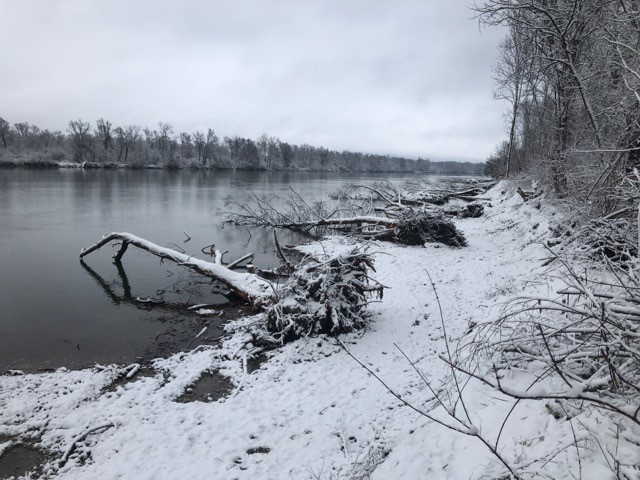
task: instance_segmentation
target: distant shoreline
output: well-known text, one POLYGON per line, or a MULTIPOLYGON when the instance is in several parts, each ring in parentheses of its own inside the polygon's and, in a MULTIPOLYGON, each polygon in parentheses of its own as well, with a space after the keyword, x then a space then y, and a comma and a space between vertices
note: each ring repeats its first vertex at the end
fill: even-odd
POLYGON ((481 174, 461 172, 446 172, 448 173, 415 171, 411 172, 374 170, 376 171, 346 170, 322 170, 300 169, 253 169, 237 167, 229 168, 210 166, 202 166, 195 164, 180 166, 150 165, 137 165, 109 162, 105 163, 93 162, 83 162, 83 163, 47 160, 12 160, 2 159, 0 162, 0 169, 12 169, 16 168, 39 169, 80 169, 103 170, 159 170, 182 171, 186 170, 193 171, 245 171, 268 172, 289 172, 294 173, 298 172, 337 173, 377 173, 404 174, 466 176, 485 176, 481 174))

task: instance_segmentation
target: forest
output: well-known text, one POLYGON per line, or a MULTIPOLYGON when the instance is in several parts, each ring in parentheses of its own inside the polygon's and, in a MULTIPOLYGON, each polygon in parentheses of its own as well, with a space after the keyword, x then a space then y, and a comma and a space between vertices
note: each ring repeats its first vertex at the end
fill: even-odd
POLYGON ((640 27, 639 2, 635 0, 582 0, 578 1, 540 0, 528 1, 493 0, 474 6, 481 23, 488 26, 501 25, 508 32, 500 45, 497 65, 494 70, 496 84, 495 97, 510 105, 506 114, 508 139, 498 146, 487 162, 487 173, 495 176, 508 177, 520 174, 533 176, 558 196, 578 200, 588 215, 607 215, 625 207, 624 202, 637 195, 637 175, 634 170, 640 166, 640 27))
POLYGON ((93 124, 82 120, 69 121, 67 132, 44 130, 35 125, 24 122, 12 124, 0 116, 0 165, 39 165, 69 162, 96 168, 113 168, 118 166, 209 169, 276 170, 409 173, 450 174, 483 174, 483 164, 470 162, 417 160, 394 156, 362 153, 345 150, 341 152, 305 144, 301 145, 290 144, 265 133, 255 140, 237 136, 220 138, 213 130, 175 133, 172 124, 160 122, 157 129, 142 128, 136 125, 114 127, 111 122, 101 118, 93 124))
MULTIPOLYGON (((577 453, 577 478, 638 478, 639 373, 638 338, 638 200, 640 196, 640 6, 639 0, 487 0, 473 6, 481 24, 505 29, 494 71, 496 98, 507 103, 506 122, 508 137, 488 159, 485 172, 495 177, 512 179, 523 201, 542 209, 541 197, 547 198, 566 216, 555 224, 545 246, 553 257, 543 265, 549 286, 560 277, 561 287, 554 287, 556 296, 516 297, 505 307, 503 317, 486 329, 494 339, 487 342, 486 332, 469 343, 474 344, 465 373, 501 392, 507 391, 494 363, 495 373, 478 376, 470 366, 484 348, 514 371, 520 369, 534 371, 541 361, 558 385, 542 393, 532 394, 537 380, 518 392, 509 391, 505 394, 520 402, 534 399, 555 400, 561 408, 574 408, 584 417, 578 421, 582 433, 574 433, 573 445, 577 453), (597 438, 597 446, 581 444, 580 434, 594 438, 607 427, 589 424, 584 419, 592 415, 610 416, 609 439, 597 438), (600 455, 607 461, 607 473, 590 473, 581 461, 600 455), (624 436, 617 434, 626 429, 634 433, 624 436)), ((522 478, 522 473, 507 466, 512 478, 522 478)), ((574 416, 564 411, 556 417, 571 421, 574 416)), ((538 471, 531 477, 548 477, 538 471)))

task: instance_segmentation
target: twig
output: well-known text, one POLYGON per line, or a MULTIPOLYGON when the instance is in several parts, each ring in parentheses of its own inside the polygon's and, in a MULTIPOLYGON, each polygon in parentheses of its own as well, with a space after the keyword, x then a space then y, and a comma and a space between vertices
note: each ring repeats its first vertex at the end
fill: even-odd
POLYGON ((179 251, 184 254, 186 252, 183 248, 172 242, 171 241, 168 245, 179 251))
POLYGON ((280 244, 277 237, 276 229, 274 227, 273 231, 274 243, 275 243, 276 251, 278 255, 281 259, 285 265, 290 274, 291 273, 295 270, 295 268, 285 255, 281 248, 280 244))
POLYGON ((59 462, 59 468, 65 465, 71 455, 73 454, 77 447, 77 443, 81 442, 88 436, 93 433, 101 433, 106 430, 114 426, 113 422, 109 422, 95 427, 90 428, 80 435, 73 439, 70 445, 65 452, 63 456, 59 462))
POLYGON ((254 254, 252 253, 248 253, 227 265, 227 268, 232 269, 236 267, 240 264, 246 261, 250 261, 253 260, 254 254))

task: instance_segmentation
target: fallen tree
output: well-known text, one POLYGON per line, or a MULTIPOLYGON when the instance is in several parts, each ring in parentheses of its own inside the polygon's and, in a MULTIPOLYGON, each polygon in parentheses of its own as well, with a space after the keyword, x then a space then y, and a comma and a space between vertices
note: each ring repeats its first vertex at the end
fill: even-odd
POLYGON ((446 209, 434 210, 432 205, 426 205, 422 202, 410 201, 394 186, 387 181, 373 186, 352 185, 335 198, 333 205, 326 201, 308 201, 292 190, 288 196, 259 196, 252 192, 247 192, 241 197, 227 197, 225 204, 228 210, 224 212, 225 222, 240 225, 269 227, 290 229, 315 237, 321 236, 330 231, 346 233, 367 239, 383 240, 408 245, 422 245, 428 242, 436 242, 455 247, 466 246, 465 237, 447 217, 479 217, 485 209, 478 203, 460 207, 451 206, 446 209), (362 190, 369 192, 369 197, 356 196, 352 194, 362 190))
POLYGON ((376 182, 372 185, 356 184, 350 184, 338 190, 331 195, 333 199, 370 200, 383 202, 388 206, 413 207, 442 206, 453 200, 459 200, 470 202, 481 200, 479 196, 495 185, 496 181, 480 181, 469 179, 451 179, 447 181, 439 180, 435 183, 427 179, 414 179, 405 183, 403 189, 388 181, 376 182))
POLYGON ((130 244, 159 257, 164 260, 169 260, 196 272, 214 279, 222 283, 238 296, 248 302, 256 306, 271 303, 274 298, 274 291, 271 283, 255 274, 237 272, 222 264, 222 252, 213 248, 214 262, 208 262, 169 248, 163 247, 129 233, 113 233, 106 235, 97 243, 81 251, 80 259, 111 242, 120 242, 120 249, 114 256, 114 261, 119 262, 130 244))
MULTIPOLYGON (((112 242, 121 246, 113 258, 117 268, 129 244, 166 260, 170 260, 195 272, 224 284, 238 297, 260 311, 257 321, 252 323, 250 331, 262 347, 273 347, 307 335, 322 334, 335 335, 360 328, 365 325, 365 310, 371 296, 376 295, 382 298, 384 286, 372 278, 369 273, 374 268, 372 255, 356 248, 346 254, 320 257, 306 256, 296 266, 285 257, 274 234, 275 244, 289 274, 285 282, 277 287, 257 273, 242 273, 232 270, 222 262, 223 253, 214 248, 210 249, 215 262, 208 262, 169 248, 163 247, 129 233, 111 233, 95 244, 81 251, 80 259, 112 242)), ((229 265, 238 264, 245 256, 229 265)))

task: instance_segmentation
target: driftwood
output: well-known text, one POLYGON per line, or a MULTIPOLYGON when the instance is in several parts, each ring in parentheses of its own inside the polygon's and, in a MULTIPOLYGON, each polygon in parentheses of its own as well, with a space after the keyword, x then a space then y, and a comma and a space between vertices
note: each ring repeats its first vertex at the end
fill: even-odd
POLYGON ((242 273, 231 270, 222 264, 222 252, 213 249, 214 262, 207 262, 169 248, 165 248, 129 233, 112 233, 103 237, 101 241, 81 251, 80 255, 81 259, 94 251, 111 242, 120 242, 121 247, 114 257, 115 263, 119 262, 129 246, 132 245, 155 255, 163 259, 169 260, 193 270, 203 275, 214 279, 222 283, 234 293, 246 301, 256 306, 270 304, 274 299, 274 292, 271 284, 262 278, 252 273, 242 273))
POLYGON ((371 186, 359 184, 352 184, 334 193, 331 198, 340 199, 362 200, 366 199, 384 202, 388 206, 411 207, 423 207, 429 205, 442 206, 455 199, 470 202, 488 199, 478 197, 494 186, 496 182, 451 182, 451 186, 443 187, 418 180, 416 181, 408 182, 405 189, 401 190, 389 181, 377 182, 371 186))
MULTIPOLYGON (((441 215, 423 212, 419 213, 408 211, 398 218, 388 218, 373 216, 351 217, 327 219, 305 222, 283 223, 275 225, 263 224, 271 226, 296 230, 307 231, 320 227, 325 227, 337 230, 343 230, 364 238, 394 242, 406 245, 422 245, 429 242, 434 242, 456 247, 466 246, 466 241, 464 237, 450 220, 441 215)), ((255 219, 257 224, 262 224, 266 219, 255 219)), ((250 219, 244 219, 246 223, 250 219)))

